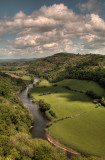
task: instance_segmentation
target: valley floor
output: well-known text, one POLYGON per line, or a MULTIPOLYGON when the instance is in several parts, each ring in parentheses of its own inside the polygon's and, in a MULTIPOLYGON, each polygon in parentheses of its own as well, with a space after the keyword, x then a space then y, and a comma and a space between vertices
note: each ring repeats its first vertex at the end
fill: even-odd
MULTIPOLYGON (((68 147, 66 148, 71 148, 85 155, 88 155, 105 156, 105 125, 105 107, 101 106, 97 108, 92 99, 91 99, 85 94, 87 90, 92 91, 98 95, 99 96, 104 96, 105 94, 105 90, 95 82, 82 80, 68 79, 70 80, 64 80, 60 82, 56 83, 50 83, 46 80, 44 80, 36 87, 32 90, 32 95, 34 99, 38 101, 38 100, 43 99, 49 104, 51 105, 51 110, 55 113, 56 117, 57 118, 52 118, 52 125, 48 128, 48 132, 50 136, 51 136, 57 141, 62 144, 63 144, 68 147), (67 89, 67 86, 70 87, 71 91, 67 89)), ((47 115, 51 117, 49 111, 47 111, 47 115)))

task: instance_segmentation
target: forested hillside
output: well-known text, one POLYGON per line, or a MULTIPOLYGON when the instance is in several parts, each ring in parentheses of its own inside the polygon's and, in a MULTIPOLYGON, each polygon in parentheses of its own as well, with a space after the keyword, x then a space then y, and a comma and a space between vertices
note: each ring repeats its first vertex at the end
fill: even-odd
POLYGON ((60 160, 65 160, 69 159, 65 156, 65 154, 58 151, 53 147, 46 141, 39 139, 32 139, 32 137, 29 131, 30 131, 30 127, 32 122, 32 116, 29 111, 22 103, 18 98, 18 93, 26 86, 24 81, 21 79, 16 79, 5 74, 1 73, 0 74, 0 160, 48 160, 52 159, 57 160, 62 159, 60 160))
POLYGON ((47 79, 52 82, 54 82, 62 80, 68 78, 72 78, 84 80, 91 80, 96 81, 105 87, 105 56, 103 55, 98 55, 90 54, 84 55, 76 54, 62 53, 58 53, 60 54, 56 54, 50 57, 43 58, 36 61, 34 61, 31 63, 30 64, 28 70, 30 73, 33 73, 43 77, 47 79))

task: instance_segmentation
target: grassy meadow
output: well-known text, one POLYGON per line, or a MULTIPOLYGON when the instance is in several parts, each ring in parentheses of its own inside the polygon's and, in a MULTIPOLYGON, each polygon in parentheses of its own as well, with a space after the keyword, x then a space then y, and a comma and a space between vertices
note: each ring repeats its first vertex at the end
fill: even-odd
POLYGON ((48 129, 49 134, 55 139, 69 148, 72 148, 84 154, 88 155, 92 155, 105 156, 105 126, 104 128, 105 120, 104 116, 105 114, 105 108, 102 106, 96 108, 96 105, 92 102, 93 100, 88 97, 85 93, 88 90, 94 91, 97 95, 102 96, 105 94, 105 90, 100 86, 96 83, 91 81, 82 80, 68 79, 69 80, 65 80, 55 83, 50 83, 46 80, 43 80, 37 87, 33 88, 32 93, 32 95, 35 100, 44 99, 47 103, 51 104, 51 109, 56 115, 56 119, 59 119, 69 117, 74 117, 72 118, 64 119, 55 123, 50 127, 48 129), (74 90, 69 90, 63 87, 64 85, 68 86, 74 90), (82 91, 81 93, 79 92, 82 91))
POLYGON ((87 113, 71 119, 66 119, 53 124, 49 129, 49 134, 55 139, 62 144, 63 144, 69 148, 71 148, 77 151, 86 155, 105 156, 105 117, 105 109, 103 108, 98 108, 87 113))
POLYGON ((18 63, 17 66, 6 66, 5 68, 3 67, 1 67, 1 71, 4 73, 10 74, 14 74, 14 75, 18 76, 26 81, 28 82, 26 83, 30 83, 32 76, 31 74, 27 73, 27 69, 28 65, 26 65, 18 66, 18 63))

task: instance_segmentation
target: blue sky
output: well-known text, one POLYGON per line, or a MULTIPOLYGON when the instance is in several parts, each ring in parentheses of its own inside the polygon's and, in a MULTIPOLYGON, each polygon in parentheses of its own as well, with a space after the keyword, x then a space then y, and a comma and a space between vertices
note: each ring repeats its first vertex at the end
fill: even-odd
MULTIPOLYGON (((27 14, 31 14, 32 12, 41 8, 41 6, 45 5, 48 6, 55 4, 59 4, 62 3, 67 6, 69 7, 67 8, 73 8, 76 12, 77 8, 76 5, 79 4, 77 3, 82 1, 74 0, 75 1, 71 0, 0 0, 0 14, 1 18, 6 15, 10 16, 14 16, 13 15, 21 10, 25 13, 27 14)), ((86 0, 83 1, 86 2, 86 0)))
POLYGON ((55 53, 62 52, 79 53, 83 54, 88 53, 101 54, 105 54, 105 13, 104 9, 105 5, 105 0, 99 0, 101 1, 95 0, 0 0, 0 58, 23 58, 42 57, 54 54, 55 53))

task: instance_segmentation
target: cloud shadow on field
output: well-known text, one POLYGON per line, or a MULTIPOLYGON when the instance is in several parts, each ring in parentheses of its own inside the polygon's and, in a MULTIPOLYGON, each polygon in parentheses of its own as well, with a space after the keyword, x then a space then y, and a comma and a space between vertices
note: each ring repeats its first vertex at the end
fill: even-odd
POLYGON ((52 87, 54 86, 50 86, 46 87, 42 87, 34 88, 32 90, 32 94, 36 93, 37 94, 41 97, 39 98, 42 99, 45 97, 43 96, 54 95, 57 97, 58 97, 58 101, 60 97, 61 98, 67 99, 69 101, 80 101, 85 102, 89 103, 87 102, 92 102, 92 98, 91 100, 87 95, 84 94, 86 93, 80 93, 80 91, 71 91, 66 89, 62 86, 52 87))

